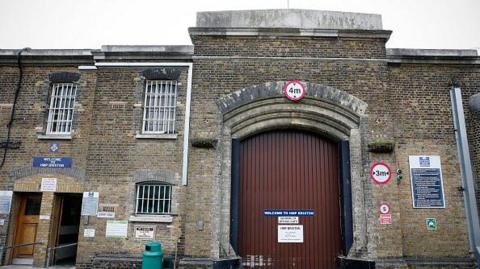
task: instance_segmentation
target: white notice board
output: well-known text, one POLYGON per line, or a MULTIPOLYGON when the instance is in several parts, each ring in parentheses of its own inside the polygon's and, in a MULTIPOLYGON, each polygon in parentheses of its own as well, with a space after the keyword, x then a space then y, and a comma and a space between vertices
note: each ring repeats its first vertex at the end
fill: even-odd
POLYGON ((445 198, 443 185, 443 181, 440 156, 432 155, 424 155, 422 156, 409 156, 410 173, 412 198, 413 208, 445 208, 445 198))
POLYGON ((113 238, 127 238, 128 232, 128 221, 126 220, 109 220, 107 221, 106 230, 106 237, 113 238))
POLYGON ((83 195, 82 204, 81 215, 84 216, 97 216, 99 197, 99 193, 97 192, 84 192, 83 195))
POLYGON ((0 191, 0 214, 10 214, 11 206, 12 201, 13 191, 0 191))
POLYGON ((278 225, 278 243, 302 243, 304 242, 303 225, 278 225))
POLYGON ((42 178, 41 185, 41 189, 39 189, 43 192, 55 192, 57 189, 57 178, 42 178))

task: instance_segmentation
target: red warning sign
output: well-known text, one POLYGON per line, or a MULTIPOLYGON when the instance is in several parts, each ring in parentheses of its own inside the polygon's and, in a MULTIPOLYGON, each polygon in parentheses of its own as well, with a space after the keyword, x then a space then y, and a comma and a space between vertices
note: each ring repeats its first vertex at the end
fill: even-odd
POLYGON ((385 163, 381 162, 378 162, 373 164, 370 170, 370 175, 375 184, 384 184, 388 183, 391 178, 391 170, 389 166, 385 163))

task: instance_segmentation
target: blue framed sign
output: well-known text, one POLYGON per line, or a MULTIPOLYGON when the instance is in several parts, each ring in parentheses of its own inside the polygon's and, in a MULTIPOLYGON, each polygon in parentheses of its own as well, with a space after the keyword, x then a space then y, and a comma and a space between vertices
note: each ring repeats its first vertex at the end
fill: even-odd
POLYGON ((311 217, 315 215, 314 210, 306 209, 308 210, 301 209, 301 210, 281 209, 265 209, 263 213, 265 215, 263 216, 272 217, 286 217, 290 216, 291 217, 311 217))
POLYGON ((71 168, 72 166, 72 158, 70 157, 33 157, 32 164, 34 168, 71 168))
POLYGON ((445 208, 445 201, 440 156, 409 156, 410 171, 412 195, 413 208, 445 208))

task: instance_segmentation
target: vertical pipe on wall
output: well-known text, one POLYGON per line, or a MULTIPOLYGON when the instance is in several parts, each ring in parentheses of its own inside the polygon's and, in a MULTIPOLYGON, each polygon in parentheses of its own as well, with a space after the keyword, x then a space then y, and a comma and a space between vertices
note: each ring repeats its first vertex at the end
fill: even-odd
POLYGON ((190 118, 191 102, 192 80, 193 63, 188 63, 188 75, 187 84, 186 107, 185 115, 184 134, 183 153, 182 176, 182 185, 188 185, 188 158, 189 140, 190 118))
POLYGON ((462 100, 461 90, 458 86, 454 85, 450 91, 452 110, 457 147, 463 186, 466 218, 467 218, 468 234, 470 246, 470 250, 475 256, 477 260, 477 268, 480 268, 480 227, 476 202, 471 162, 466 130, 463 105, 462 100))

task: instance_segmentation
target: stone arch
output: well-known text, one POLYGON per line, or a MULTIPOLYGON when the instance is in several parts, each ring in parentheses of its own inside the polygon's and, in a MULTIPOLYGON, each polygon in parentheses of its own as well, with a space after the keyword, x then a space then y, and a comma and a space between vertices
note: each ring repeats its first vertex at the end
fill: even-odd
POLYGON ((217 149, 217 157, 221 162, 216 183, 221 191, 216 193, 218 203, 215 212, 221 212, 219 218, 215 219, 214 226, 219 233, 213 235, 218 245, 211 246, 215 255, 222 256, 232 256, 237 255, 230 244, 230 220, 232 165, 232 139, 242 139, 266 131, 282 129, 298 129, 313 132, 329 138, 334 141, 349 141, 349 147, 353 224, 353 243, 348 255, 353 256, 367 248, 367 229, 371 229, 367 224, 367 217, 365 213, 365 193, 363 181, 363 148, 366 143, 362 141, 367 131, 367 104, 354 96, 335 88, 313 83, 306 83, 307 94, 304 99, 297 103, 287 100, 283 95, 284 80, 258 85, 254 85, 232 93, 216 101, 222 116, 220 129, 221 133, 217 149))
POLYGON ((57 192, 72 193, 80 193, 84 191, 85 185, 85 172, 84 170, 69 168, 62 169, 48 168, 35 168, 29 166, 21 168, 15 170, 10 173, 10 177, 14 182, 14 191, 25 192, 39 192, 42 178, 57 178, 57 192))

